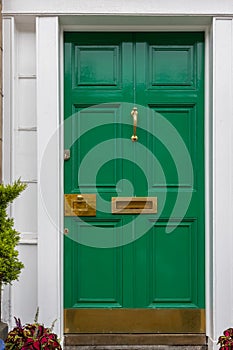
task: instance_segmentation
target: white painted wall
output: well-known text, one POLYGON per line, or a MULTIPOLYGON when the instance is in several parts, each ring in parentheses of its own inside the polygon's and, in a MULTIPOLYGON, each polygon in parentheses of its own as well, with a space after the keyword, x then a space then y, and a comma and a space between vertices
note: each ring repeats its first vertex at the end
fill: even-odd
POLYGON ((3 0, 4 57, 4 148, 3 152, 4 168, 4 181, 9 182, 21 176, 23 181, 28 182, 28 188, 14 206, 12 212, 16 219, 16 227, 23 233, 19 248, 21 257, 26 266, 18 282, 5 290, 3 307, 4 319, 11 324, 12 316, 20 316, 24 322, 32 321, 37 304, 41 310, 41 320, 47 324, 58 317, 57 331, 62 333, 62 190, 60 178, 62 174, 62 138, 59 139, 59 133, 51 140, 59 125, 59 118, 63 118, 59 108, 61 97, 59 83, 62 77, 59 73, 59 23, 75 30, 113 30, 133 30, 144 28, 148 30, 203 30, 205 25, 209 25, 206 55, 206 166, 208 170, 206 174, 206 203, 207 207, 206 244, 206 279, 207 333, 209 340, 210 349, 217 349, 216 340, 225 327, 233 326, 233 273, 232 269, 233 229, 231 221, 233 209, 233 163, 232 159, 233 107, 233 91, 232 87, 233 69, 233 2, 229 0, 175 1, 171 0, 138 2, 134 0, 127 1, 89 0, 84 2, 53 0, 3 0), (43 164, 50 164, 46 179, 41 171, 43 164), (190 17, 185 15, 195 14, 200 17, 190 17), (61 16, 48 16, 51 14, 61 14, 61 16), (169 17, 176 14, 184 17, 169 17), (91 17, 92 13, 101 15, 91 17), (84 13, 88 16, 78 16, 84 13), (123 16, 130 13, 130 17, 123 16), (166 16, 156 17, 161 14, 166 16))
POLYGON ((130 0, 127 1, 123 0, 113 1, 105 0, 89 0, 85 1, 69 0, 49 0, 45 1, 29 0, 5 0, 3 3, 3 12, 6 14, 33 14, 37 13, 54 14, 124 14, 146 14, 165 15, 169 14, 176 15, 190 14, 197 15, 201 14, 220 15, 228 15, 233 13, 233 4, 231 0, 198 0, 194 1, 188 0, 144 0, 146 1, 130 0))
POLYGON ((16 200, 11 212, 15 219, 15 227, 22 233, 19 247, 20 257, 25 266, 18 282, 13 283, 13 288, 7 288, 7 294, 10 293, 11 299, 10 308, 8 301, 4 299, 3 312, 4 320, 11 324, 13 315, 22 317, 23 321, 27 322, 31 321, 34 317, 37 305, 37 202, 37 159, 36 155, 37 149, 36 96, 36 48, 35 25, 22 23, 18 25, 13 18, 8 18, 3 20, 3 33, 4 37, 3 41, 4 51, 3 57, 4 71, 3 88, 4 92, 3 107, 4 118, 3 131, 4 146, 3 153, 3 161, 4 165, 3 179, 6 184, 19 178, 27 184, 27 188, 20 197, 16 200))
POLYGON ((12 328, 13 316, 20 317, 23 323, 32 322, 38 305, 40 310, 40 318, 48 327, 57 318, 56 329, 60 334, 61 304, 61 290, 59 274, 61 262, 58 235, 59 222, 54 222, 54 218, 60 219, 60 192, 58 175, 59 171, 59 140, 54 144, 55 150, 53 161, 49 158, 49 172, 41 173, 41 162, 46 161, 47 152, 54 152, 51 148, 46 149, 51 137, 58 128, 59 120, 59 50, 58 46, 59 36, 58 19, 34 18, 28 21, 23 21, 19 18, 8 17, 3 19, 4 43, 4 89, 5 95, 3 103, 4 122, 3 181, 9 183, 20 177, 23 182, 27 184, 27 188, 15 202, 11 209, 11 213, 15 220, 15 228, 21 232, 21 239, 19 247, 20 258, 25 266, 20 276, 19 282, 14 282, 12 287, 6 287, 3 299, 3 318, 12 328), (47 183, 49 188, 44 188, 47 183))

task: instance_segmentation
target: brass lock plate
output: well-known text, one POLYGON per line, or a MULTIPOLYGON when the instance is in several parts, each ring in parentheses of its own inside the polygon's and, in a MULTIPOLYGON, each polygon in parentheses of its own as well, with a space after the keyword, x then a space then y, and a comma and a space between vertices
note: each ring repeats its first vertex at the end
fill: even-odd
POLYGON ((64 196, 64 200, 65 216, 96 216, 96 194, 65 194, 64 196))
POLYGON ((112 213, 115 214, 141 214, 139 213, 146 214, 157 213, 157 197, 112 197, 112 213))

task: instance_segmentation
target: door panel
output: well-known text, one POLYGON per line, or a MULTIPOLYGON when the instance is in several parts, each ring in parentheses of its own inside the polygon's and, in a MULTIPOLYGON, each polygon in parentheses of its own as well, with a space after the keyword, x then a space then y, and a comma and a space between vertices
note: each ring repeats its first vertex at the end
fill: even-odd
POLYGON ((198 303, 196 292, 197 280, 197 273, 196 268, 197 258, 195 222, 182 222, 173 232, 168 235, 165 230, 167 223, 157 223, 153 228, 150 237, 151 241, 149 254, 152 256, 151 273, 153 283, 151 287, 153 301, 151 307, 195 307, 198 303), (180 245, 176 245, 178 241, 180 245))
MULTIPOLYGON (((154 318, 157 319, 155 332, 161 332, 165 320, 158 321, 161 309, 168 310, 172 316, 177 315, 178 329, 167 328, 174 332, 203 332, 204 286, 204 101, 204 35, 200 33, 65 33, 65 148, 70 148, 71 156, 65 163, 65 179, 64 188, 66 194, 96 194, 96 217, 65 217, 65 226, 68 232, 64 240, 65 332, 121 332, 124 318, 136 317, 132 310, 136 310, 141 320, 136 331, 150 333, 154 318), (118 197, 157 197, 159 211, 155 214, 112 214, 111 209, 111 198, 118 197), (135 105, 138 110, 137 130, 138 142, 132 142, 133 120, 130 113, 135 105), (103 323, 97 330, 92 321, 92 317, 103 318, 103 323), (85 327, 81 316, 86 314, 91 320, 85 327), (151 326, 146 320, 146 310, 151 310, 151 326), (110 317, 108 324, 104 321, 110 317)), ((128 325, 128 332, 135 331, 128 325)))

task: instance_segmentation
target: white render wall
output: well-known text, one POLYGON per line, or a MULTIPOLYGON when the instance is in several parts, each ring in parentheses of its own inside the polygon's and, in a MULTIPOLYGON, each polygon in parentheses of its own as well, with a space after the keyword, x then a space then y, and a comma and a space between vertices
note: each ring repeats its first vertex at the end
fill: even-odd
POLYGON ((19 177, 28 184, 28 188, 12 208, 16 226, 22 233, 22 237, 19 248, 21 258, 26 266, 18 281, 10 288, 5 288, 3 309, 5 320, 11 325, 13 316, 21 317, 23 322, 32 322, 37 305, 41 306, 41 320, 48 326, 54 318, 59 318, 55 330, 62 335, 62 198, 62 145, 62 139, 55 138, 49 149, 47 147, 50 137, 57 129, 62 113, 62 67, 59 75, 59 57, 62 63, 62 41, 58 33, 64 29, 81 30, 164 30, 206 30, 206 46, 206 177, 206 295, 207 327, 210 349, 217 349, 216 340, 225 328, 233 325, 233 227, 231 222, 233 209, 233 163, 232 159, 233 121, 233 90, 232 86, 233 70, 233 2, 229 0, 214 0, 196 1, 170 0, 156 1, 152 0, 138 1, 88 0, 81 2, 70 0, 65 1, 59 0, 3 0, 4 90, 4 181, 9 182, 19 177), (52 172, 48 174, 46 189, 44 180, 40 172, 41 165, 44 160, 53 163, 52 172), (52 195, 45 199, 40 193, 47 189, 52 195), (47 214, 48 209, 53 211, 52 220, 47 214), (49 150, 48 158, 44 158, 44 150, 49 150), (190 17, 191 13, 199 16, 190 17), (176 14, 180 16, 168 17, 176 14), (61 51, 59 55, 59 43, 61 51))
POLYGON ((231 0, 198 0, 194 1, 190 0, 148 0, 144 1, 132 0, 89 0, 85 1, 75 0, 70 0, 66 1, 62 0, 49 0, 45 1, 31 0, 3 0, 3 12, 6 14, 33 14, 37 13, 44 14, 129 14, 133 15, 137 14, 168 15, 183 15, 187 14, 198 15, 228 15, 232 14, 233 5, 231 0))
POLYGON ((37 199, 37 133, 36 110, 36 53, 35 26, 33 23, 29 24, 16 24, 13 18, 5 18, 3 22, 4 70, 3 88, 4 92, 3 111, 4 115, 3 132, 3 179, 6 184, 19 178, 27 184, 27 188, 23 193, 20 198, 16 200, 11 212, 15 220, 15 227, 22 233, 19 247, 20 259, 24 262, 25 266, 20 277, 19 282, 15 282, 12 288, 7 287, 4 297, 3 310, 3 316, 5 321, 12 325, 12 316, 22 316, 23 321, 29 322, 33 319, 37 305, 37 199), (10 305, 8 301, 10 293, 10 305))
MULTIPOLYGON (((3 299, 3 320, 9 324, 10 328, 14 325, 13 316, 20 317, 23 323, 33 322, 37 306, 39 306, 39 319, 49 327, 56 318, 56 331, 60 333, 61 321, 60 301, 61 292, 59 274, 55 269, 60 267, 60 249, 57 237, 57 229, 60 225, 51 221, 51 216, 54 218, 59 213, 57 209, 60 205, 59 192, 59 187, 53 188, 52 184, 58 183, 59 164, 49 159, 49 172, 42 175, 40 163, 46 160, 46 152, 54 151, 46 148, 59 123, 59 93, 58 82, 59 78, 58 19, 54 21, 55 26, 51 25, 52 20, 46 21, 46 17, 28 18, 25 22, 19 17, 5 17, 3 21, 4 43, 4 95, 3 108, 4 117, 3 130, 4 145, 3 150, 3 183, 9 183, 20 177, 22 182, 27 183, 27 188, 15 202, 10 211, 15 220, 15 227, 21 234, 19 248, 20 258, 25 265, 18 282, 14 282, 12 287, 5 287, 3 299), (42 194, 44 184, 48 184, 48 198, 51 200, 49 209, 46 205, 46 199, 42 194), (43 50, 47 38, 47 50, 43 50), (50 216, 47 212, 50 208, 53 211, 50 216), (44 22, 48 22, 48 26, 41 26, 44 22), (38 254, 38 245, 40 251, 46 254, 38 254), (53 68, 57 62, 53 75, 53 68), (57 254, 57 261, 53 260, 57 254), (41 180, 42 176, 47 176, 41 180)), ((59 157, 56 153, 52 159, 59 161, 59 157)), ((55 151, 59 150, 59 143, 54 145, 55 151)))

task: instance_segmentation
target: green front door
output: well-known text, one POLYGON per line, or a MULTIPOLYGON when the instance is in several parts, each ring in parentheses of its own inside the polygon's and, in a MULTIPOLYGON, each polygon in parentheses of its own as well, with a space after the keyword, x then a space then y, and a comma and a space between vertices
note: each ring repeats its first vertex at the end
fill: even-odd
POLYGON ((65 161, 64 192, 72 196, 65 197, 64 284, 65 332, 72 333, 134 332, 138 333, 163 332, 167 333, 204 332, 204 311, 205 305, 204 280, 204 121, 204 33, 157 33, 65 33, 65 78, 64 90, 65 124, 65 147, 70 153, 65 161), (132 134, 138 137, 137 141, 131 141, 132 134))

